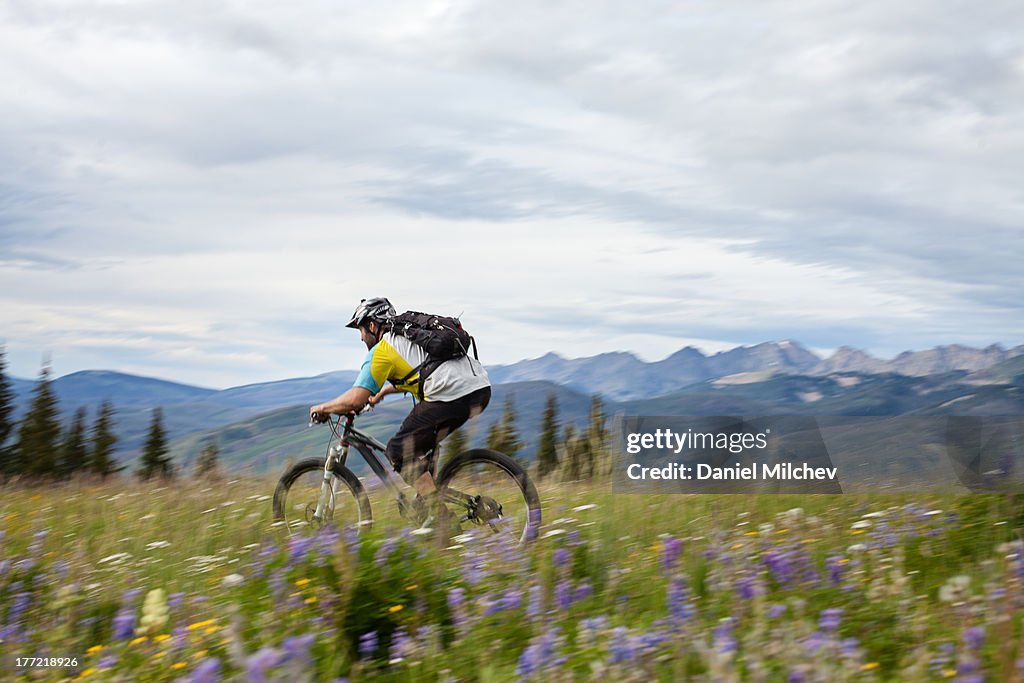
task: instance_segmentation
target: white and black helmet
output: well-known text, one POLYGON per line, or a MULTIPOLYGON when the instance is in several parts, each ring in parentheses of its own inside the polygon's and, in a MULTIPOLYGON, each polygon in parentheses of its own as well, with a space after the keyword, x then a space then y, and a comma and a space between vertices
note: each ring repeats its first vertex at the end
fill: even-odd
POLYGON ((374 321, 383 324, 387 323, 397 314, 396 310, 387 298, 379 297, 367 299, 362 299, 346 327, 353 328, 358 328, 368 321, 374 321))

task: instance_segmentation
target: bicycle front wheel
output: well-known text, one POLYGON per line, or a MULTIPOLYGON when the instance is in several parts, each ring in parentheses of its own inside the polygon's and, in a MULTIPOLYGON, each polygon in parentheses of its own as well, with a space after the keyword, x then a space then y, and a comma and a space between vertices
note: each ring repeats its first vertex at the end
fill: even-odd
POLYGON ((341 529, 352 528, 360 530, 372 524, 372 513, 369 500, 360 481, 353 472, 343 465, 335 463, 332 471, 335 476, 333 487, 324 485, 325 460, 321 458, 309 458, 298 462, 282 476, 276 488, 273 500, 273 511, 275 523, 282 524, 290 534, 299 534, 314 531, 325 525, 332 525, 341 529), (315 514, 319 503, 323 515, 318 519, 315 514))
POLYGON ((447 509, 450 520, 463 532, 477 527, 486 535, 504 534, 520 545, 536 538, 541 522, 541 509, 539 496, 535 487, 519 464, 508 455, 488 449, 471 449, 455 456, 442 467, 437 480, 437 487, 447 509))

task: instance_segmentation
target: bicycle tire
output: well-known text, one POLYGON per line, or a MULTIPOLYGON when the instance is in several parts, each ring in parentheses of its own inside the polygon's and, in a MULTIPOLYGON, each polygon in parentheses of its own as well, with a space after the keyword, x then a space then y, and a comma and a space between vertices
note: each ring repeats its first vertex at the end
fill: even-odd
MULTIPOLYGON (((311 518, 311 508, 315 509, 325 463, 324 458, 307 458, 296 463, 283 474, 276 487, 273 499, 273 514, 275 523, 283 523, 289 533, 314 530, 318 527, 311 518), (305 491, 292 491, 305 475, 317 475, 312 478, 316 483, 316 488, 304 487, 305 491), (289 502, 289 493, 299 493, 299 499, 289 502), (297 514, 289 516, 289 512, 296 512, 300 510, 304 511, 301 517, 297 514)), ((332 473, 345 485, 336 495, 333 518, 330 523, 336 526, 352 526, 358 530, 368 528, 372 523, 372 512, 369 499, 361 482, 353 472, 343 465, 335 462, 332 473), (345 488, 354 500, 355 506, 345 505, 347 513, 356 510, 357 519, 347 519, 339 520, 337 514, 339 507, 337 497, 344 493, 345 488)), ((344 514, 349 518, 351 514, 344 514)))
MULTIPOLYGON (((513 534, 518 535, 517 543, 522 544, 536 539, 541 525, 541 509, 540 498, 536 488, 520 464, 504 453, 488 449, 471 449, 458 454, 446 462, 438 474, 436 486, 445 500, 448 490, 455 490, 464 495, 490 498, 500 505, 507 522, 511 524, 513 534), (493 470, 502 471, 508 480, 508 485, 500 484, 501 494, 494 488, 494 480, 488 481, 493 470), (460 481, 467 472, 472 473, 467 484, 460 481), (484 475, 473 473, 474 468, 478 468, 484 475)), ((482 526, 486 523, 494 530, 497 524, 465 518, 472 513, 472 503, 451 501, 448 505, 450 511, 461 516, 460 521, 473 521, 482 526)))

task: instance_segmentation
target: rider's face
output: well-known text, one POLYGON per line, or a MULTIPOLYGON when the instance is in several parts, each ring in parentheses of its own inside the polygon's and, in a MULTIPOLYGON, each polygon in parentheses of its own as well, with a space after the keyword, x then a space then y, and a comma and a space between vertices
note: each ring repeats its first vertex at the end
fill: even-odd
POLYGON ((371 321, 367 325, 361 326, 359 328, 361 339, 368 349, 372 348, 378 341, 376 335, 378 325, 376 323, 371 321))

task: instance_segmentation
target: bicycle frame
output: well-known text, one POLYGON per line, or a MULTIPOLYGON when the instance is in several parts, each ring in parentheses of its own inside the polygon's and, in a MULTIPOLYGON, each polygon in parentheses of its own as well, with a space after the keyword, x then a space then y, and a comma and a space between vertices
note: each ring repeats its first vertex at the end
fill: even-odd
POLYGON ((338 438, 339 444, 333 447, 329 445, 324 470, 324 477, 314 516, 317 523, 323 523, 327 511, 333 514, 334 498, 336 494, 337 478, 332 471, 335 463, 346 465, 350 447, 354 446, 363 458, 371 470, 390 492, 398 503, 403 517, 408 509, 409 503, 404 491, 412 489, 391 466, 385 457, 386 446, 373 437, 358 430, 354 427, 355 414, 349 414, 345 419, 343 428, 341 417, 337 421, 328 420, 333 435, 331 442, 338 438))

